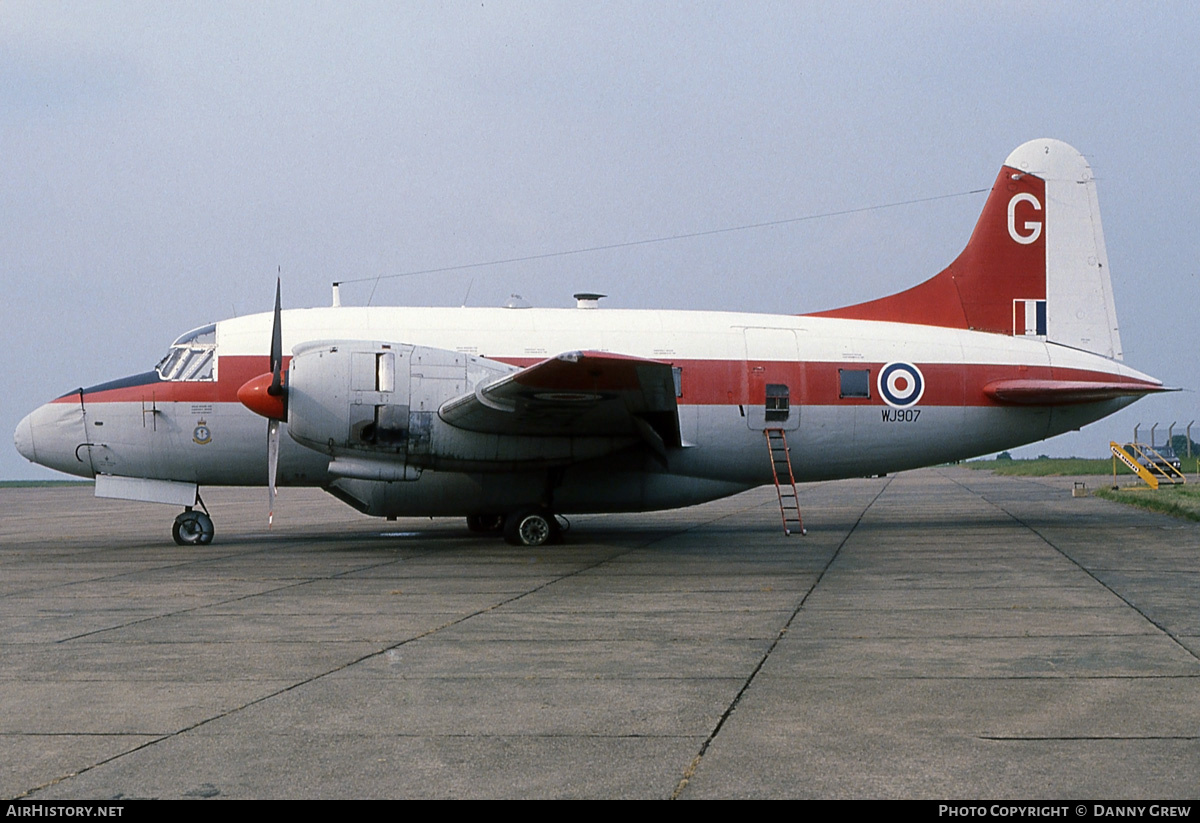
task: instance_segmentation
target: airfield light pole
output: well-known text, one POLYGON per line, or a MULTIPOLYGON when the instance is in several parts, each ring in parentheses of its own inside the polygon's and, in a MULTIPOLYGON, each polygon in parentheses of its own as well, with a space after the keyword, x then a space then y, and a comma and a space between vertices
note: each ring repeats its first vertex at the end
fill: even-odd
POLYGON ((1150 445, 1151 449, 1155 449, 1156 445, 1155 432, 1158 424, 1157 422, 1152 425, 1151 432, 1151 443, 1150 445))

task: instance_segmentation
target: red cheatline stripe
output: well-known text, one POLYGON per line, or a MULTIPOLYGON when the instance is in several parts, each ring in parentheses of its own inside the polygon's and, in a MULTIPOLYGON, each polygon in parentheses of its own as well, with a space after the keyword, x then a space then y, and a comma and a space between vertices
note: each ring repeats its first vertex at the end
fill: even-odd
MULTIPOLYGON (((757 404, 764 402, 766 384, 789 385, 792 403, 804 405, 884 405, 873 383, 883 363, 742 361, 673 359, 671 364, 682 368, 682 405, 704 405, 757 404), (866 399, 839 399, 839 370, 870 370, 871 397, 866 399)), ((925 378, 925 391, 919 405, 923 407, 950 406, 998 406, 1003 404, 985 392, 986 385, 1003 380, 1093 382, 1125 386, 1136 392, 1161 391, 1160 385, 1100 371, 1005 364, 917 364, 925 378)), ((85 395, 85 403, 139 402, 237 403, 237 391, 245 382, 268 371, 268 356, 224 356, 218 361, 219 382, 164 382, 106 390, 85 395)), ((522 368, 542 361, 546 358, 495 358, 522 368)), ((72 392, 52 402, 78 403, 78 395, 72 392)))

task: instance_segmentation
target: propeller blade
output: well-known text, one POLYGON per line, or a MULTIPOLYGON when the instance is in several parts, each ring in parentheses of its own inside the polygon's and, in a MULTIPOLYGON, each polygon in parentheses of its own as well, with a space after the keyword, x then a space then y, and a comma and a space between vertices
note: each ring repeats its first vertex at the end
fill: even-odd
POLYGON ((269 419, 267 432, 268 438, 268 476, 269 504, 268 527, 273 525, 273 511, 276 494, 276 484, 279 444, 279 420, 269 419))
MULTIPOLYGON (((266 391, 268 396, 281 399, 282 411, 286 416, 286 391, 282 384, 282 329, 281 306, 281 279, 277 277, 270 356, 271 382, 266 391)), ((268 441, 268 493, 269 497, 268 518, 268 529, 273 526, 273 513, 276 496, 276 486, 279 445, 279 418, 272 414, 268 419, 267 437, 268 441)), ((272 412, 279 411, 271 408, 272 412)))
POLYGON ((277 287, 275 301, 270 357, 270 367, 272 374, 272 382, 267 394, 278 397, 282 392, 281 374, 282 362, 281 297, 281 290, 280 279, 277 277, 277 287))

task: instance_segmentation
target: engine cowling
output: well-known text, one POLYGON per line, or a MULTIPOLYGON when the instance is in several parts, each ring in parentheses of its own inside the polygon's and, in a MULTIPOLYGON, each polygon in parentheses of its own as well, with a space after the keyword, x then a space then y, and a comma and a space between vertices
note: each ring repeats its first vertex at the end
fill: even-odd
POLYGON ((505 364, 442 349, 380 342, 340 341, 309 343, 296 348, 289 370, 288 432, 303 445, 332 455, 365 452, 402 455, 427 451, 432 419, 443 402, 473 389, 479 382, 492 380, 514 370, 505 364))
POLYGON ((368 341, 328 341, 303 344, 294 350, 288 375, 288 434, 300 444, 331 456, 330 472, 342 476, 379 480, 414 480, 422 469, 493 472, 567 464, 610 453, 633 442, 629 437, 596 436, 514 435, 471 431, 448 424, 438 416, 439 409, 450 400, 467 395, 519 369, 494 360, 432 347, 368 341))

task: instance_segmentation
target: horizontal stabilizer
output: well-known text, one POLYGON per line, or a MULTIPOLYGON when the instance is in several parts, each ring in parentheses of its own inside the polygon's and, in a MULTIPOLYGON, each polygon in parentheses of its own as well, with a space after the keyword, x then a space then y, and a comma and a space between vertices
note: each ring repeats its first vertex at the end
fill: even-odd
POLYGON ((984 388, 985 394, 1002 404, 1048 406, 1077 404, 1103 401, 1124 397, 1138 397, 1146 394, 1173 390, 1159 384, 1140 382, 1075 381, 1044 379, 1010 379, 990 382, 984 388))

